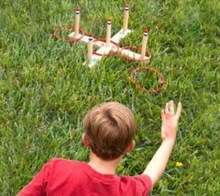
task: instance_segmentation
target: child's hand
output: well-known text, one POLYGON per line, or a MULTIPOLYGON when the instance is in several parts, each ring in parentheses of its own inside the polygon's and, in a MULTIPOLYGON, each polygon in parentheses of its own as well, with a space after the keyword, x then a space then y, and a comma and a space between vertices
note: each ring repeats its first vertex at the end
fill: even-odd
POLYGON ((182 107, 180 102, 179 101, 177 109, 176 114, 174 110, 174 105, 173 101, 171 101, 167 103, 164 110, 161 111, 162 122, 161 131, 161 136, 163 141, 168 139, 168 140, 170 139, 174 141, 175 141, 176 137, 177 130, 178 126, 178 121, 181 113, 181 109, 182 107))

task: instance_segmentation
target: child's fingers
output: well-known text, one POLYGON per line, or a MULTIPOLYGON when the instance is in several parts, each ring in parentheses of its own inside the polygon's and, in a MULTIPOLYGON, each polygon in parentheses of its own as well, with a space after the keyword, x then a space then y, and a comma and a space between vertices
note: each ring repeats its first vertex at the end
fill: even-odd
POLYGON ((164 113, 164 109, 162 109, 161 112, 161 116, 163 119, 164 113))
POLYGON ((179 118, 181 114, 182 106, 181 102, 179 102, 178 105, 177 109, 176 116, 179 118))
POLYGON ((170 114, 172 114, 173 116, 174 112, 174 105, 172 100, 170 101, 167 103, 166 102, 165 113, 170 114))
POLYGON ((166 103, 165 109, 165 113, 169 113, 169 103, 170 102, 166 103))
POLYGON ((169 103, 169 109, 171 114, 174 115, 175 113, 174 108, 174 104, 172 99, 169 103))

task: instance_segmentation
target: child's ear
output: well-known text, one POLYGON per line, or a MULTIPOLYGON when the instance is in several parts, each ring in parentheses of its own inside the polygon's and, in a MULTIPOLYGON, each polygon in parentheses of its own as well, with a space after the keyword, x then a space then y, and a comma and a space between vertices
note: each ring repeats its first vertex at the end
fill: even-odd
POLYGON ((135 141, 133 139, 130 144, 126 150, 126 153, 128 153, 132 151, 134 149, 135 145, 135 141))
POLYGON ((89 144, 89 142, 87 138, 85 133, 83 133, 82 136, 82 141, 85 146, 87 147, 91 146, 89 144))

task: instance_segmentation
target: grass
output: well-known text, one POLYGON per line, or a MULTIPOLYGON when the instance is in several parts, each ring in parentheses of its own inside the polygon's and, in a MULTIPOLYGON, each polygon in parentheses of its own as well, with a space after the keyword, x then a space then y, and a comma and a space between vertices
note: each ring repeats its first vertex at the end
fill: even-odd
MULTIPOLYGON (((136 137, 137 148, 129 155, 125 156, 118 170, 119 174, 135 175, 143 171, 147 163, 153 155, 160 143, 160 110, 170 98, 176 102, 181 101, 184 108, 179 127, 178 137, 174 151, 163 176, 154 188, 151 195, 210 195, 218 195, 220 191, 220 177, 219 173, 220 163, 220 63, 220 3, 216 0, 187 1, 181 0, 136 1, 132 0, 127 1, 130 5, 129 28, 134 31, 119 44, 123 46, 132 45, 141 46, 141 36, 143 29, 150 29, 148 46, 153 56, 150 66, 159 70, 165 77, 167 85, 160 93, 152 94, 139 92, 129 80, 130 71, 141 64, 127 62, 118 56, 104 59, 92 69, 82 65, 86 58, 85 50, 86 46, 79 43, 69 44, 54 40, 51 35, 55 29, 62 26, 73 25, 74 19, 74 11, 76 6, 81 7, 81 27, 87 34, 91 32, 97 37, 105 37, 105 27, 106 19, 112 17, 112 30, 114 34, 122 27, 123 5, 127 2, 122 0, 114 1, 90 1, 12 0, 7 0, 0 3, 0 99, 0 185, 1 195, 15 195, 50 158, 57 157, 63 157, 71 159, 88 160, 88 150, 83 147, 80 140, 82 131, 81 122, 86 112, 95 104, 105 101, 118 101, 128 106, 134 111, 138 125, 138 133, 136 137), (182 167, 175 167, 176 162, 184 163, 182 167)), ((139 73, 137 80, 147 88, 158 85, 155 75, 148 73, 139 73)))

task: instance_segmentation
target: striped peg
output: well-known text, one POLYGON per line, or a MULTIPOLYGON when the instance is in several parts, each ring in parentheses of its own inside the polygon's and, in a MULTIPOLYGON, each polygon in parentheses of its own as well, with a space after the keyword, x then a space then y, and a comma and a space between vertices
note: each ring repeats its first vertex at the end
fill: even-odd
POLYGON ((94 35, 93 34, 89 34, 88 38, 87 49, 87 57, 89 62, 91 62, 92 58, 93 50, 93 43, 94 35))
POLYGON ((94 36, 91 32, 88 36, 88 40, 89 42, 93 41, 94 36))
POLYGON ((147 37, 148 36, 148 32, 150 32, 146 29, 145 31, 144 29, 144 36, 147 37))
POLYGON ((125 4, 124 11, 123 27, 123 29, 124 34, 127 30, 128 26, 129 10, 129 5, 127 4, 125 4))
POLYGON ((112 19, 110 17, 107 21, 107 24, 110 25, 112 24, 112 19))
POLYGON ((145 31, 144 29, 142 44, 141 52, 141 56, 140 59, 143 60, 144 60, 145 54, 146 54, 146 50, 148 38, 148 32, 150 32, 146 29, 145 31))
POLYGON ((75 10, 75 12, 78 16, 80 13, 80 8, 77 7, 75 10))
POLYGON ((125 4, 124 11, 129 11, 129 5, 127 4, 125 4))
POLYGON ((75 37, 77 37, 79 33, 79 29, 80 15, 80 8, 76 8, 75 13, 75 28, 74 29, 75 33, 75 37))
POLYGON ((107 28, 106 41, 106 46, 109 47, 110 46, 111 32, 111 28, 112 20, 110 17, 107 21, 107 28))

